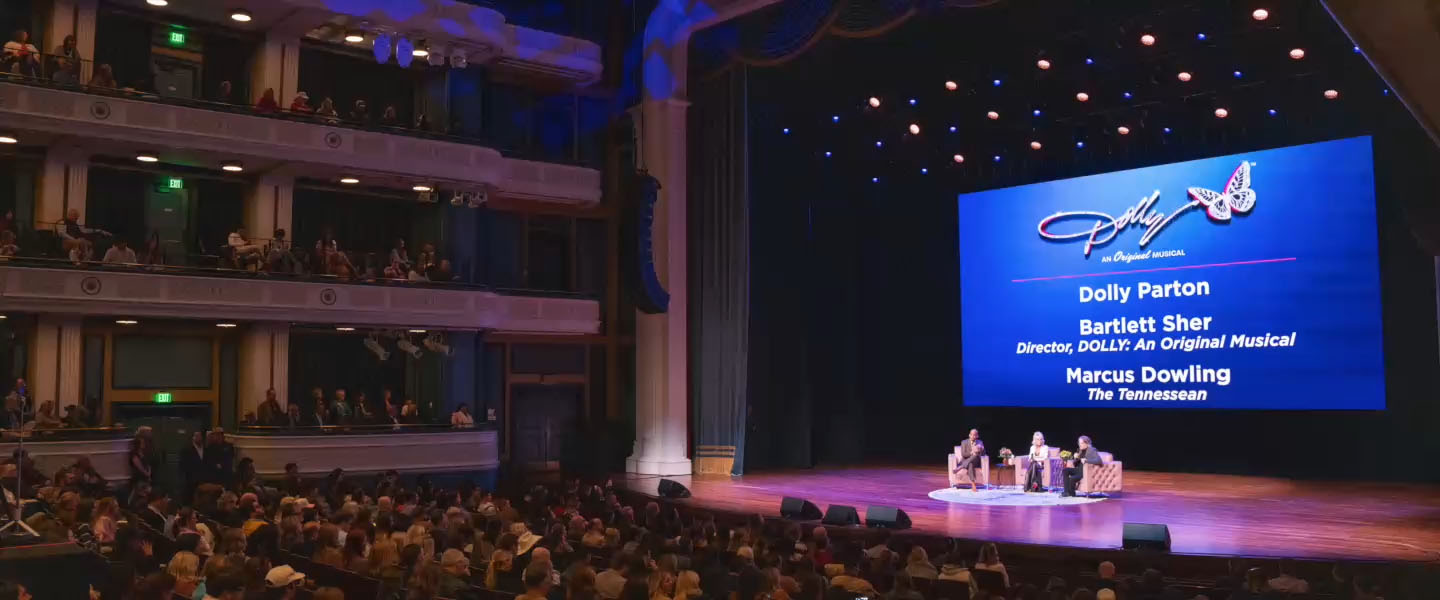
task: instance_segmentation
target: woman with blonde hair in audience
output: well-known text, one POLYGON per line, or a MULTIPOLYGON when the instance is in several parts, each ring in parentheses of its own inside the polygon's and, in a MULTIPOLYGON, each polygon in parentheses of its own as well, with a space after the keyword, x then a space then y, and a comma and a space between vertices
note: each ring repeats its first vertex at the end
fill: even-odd
POLYGON ((905 570, 912 578, 935 579, 938 577, 938 571, 930 561, 926 550, 921 545, 915 545, 909 553, 905 570))
POLYGON ((312 562, 331 566, 342 569, 344 568, 344 559, 340 548, 339 535, 339 530, 336 525, 327 523, 319 527, 315 553, 312 557, 312 562))
POLYGON ((597 517, 588 522, 588 527, 581 537, 581 545, 590 548, 601 548, 605 546, 606 537, 604 524, 602 520, 597 517))
POLYGON ((236 528, 230 528, 223 531, 218 551, 219 554, 244 554, 247 545, 245 536, 243 530, 236 528))
MULTIPOLYGON (((662 570, 658 570, 651 575, 650 582, 650 600, 673 600, 677 585, 675 573, 662 570)), ((665 554, 662 558, 675 556, 671 554, 665 554)))
POLYGON ((685 600, 698 599, 704 595, 700 587, 700 578, 697 572, 689 570, 681 571, 676 580, 674 591, 673 600, 685 600))
POLYGON ((513 572, 514 566, 515 551, 517 547, 518 538, 514 534, 504 533, 496 543, 496 550, 491 556, 485 576, 485 588, 496 591, 502 583, 516 578, 513 572))
MULTIPOLYGON (((1008 589, 1009 585, 1008 573, 1004 565, 1000 560, 997 548, 994 543, 987 543, 982 546, 976 563, 974 568, 978 570, 985 570, 997 572, 1001 574, 1004 582, 1004 587, 1008 589)), ((972 587, 974 584, 974 577, 972 577, 972 587)))
POLYGON ((387 538, 378 538, 371 546, 367 560, 369 569, 364 574, 376 579, 384 579, 387 569, 398 567, 400 561, 399 550, 394 541, 387 538))
POLYGON ((186 551, 180 551, 170 558, 167 566, 166 572, 175 578, 173 594, 179 596, 187 598, 192 597, 200 581, 200 559, 196 554, 186 551))
POLYGON ((596 573, 594 569, 588 566, 577 566, 569 576, 566 585, 565 600, 598 600, 596 589, 596 573))
POLYGON ((115 540, 117 528, 116 518, 119 512, 117 501, 112 497, 105 497, 96 502, 92 516, 92 531, 97 540, 101 545, 112 544, 115 540))

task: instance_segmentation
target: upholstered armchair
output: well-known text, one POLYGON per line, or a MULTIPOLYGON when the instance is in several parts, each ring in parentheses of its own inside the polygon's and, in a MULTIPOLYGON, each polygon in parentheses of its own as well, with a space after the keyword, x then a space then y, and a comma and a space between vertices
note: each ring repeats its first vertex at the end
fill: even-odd
MULTIPOLYGON (((1047 487, 1063 487, 1063 462, 1060 458, 1060 449, 1055 447, 1047 447, 1049 458, 1044 466, 1043 479, 1047 487)), ((1030 461, 1029 454, 1029 446, 1023 448, 1024 454, 1017 452, 1013 459, 1016 466, 1015 476, 1017 485, 1023 487, 1028 479, 1030 461)))
POLYGON ((1122 462, 1114 460, 1112 454, 1108 452, 1099 452, 1103 464, 1085 464, 1083 478, 1078 484, 1077 494, 1108 493, 1122 492, 1123 479, 1122 462))
MULTIPOLYGON (((961 451, 960 446, 954 446, 954 452, 948 455, 947 471, 950 486, 967 485, 971 483, 968 470, 964 470, 959 473, 955 473, 961 451)), ((990 460, 987 454, 981 456, 980 464, 976 471, 977 484, 988 487, 990 480, 990 460)))

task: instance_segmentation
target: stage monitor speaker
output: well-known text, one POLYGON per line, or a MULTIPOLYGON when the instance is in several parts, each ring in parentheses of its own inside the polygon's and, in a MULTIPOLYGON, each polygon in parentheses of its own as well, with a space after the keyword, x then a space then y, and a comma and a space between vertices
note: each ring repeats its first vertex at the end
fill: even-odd
POLYGON ((804 520, 814 520, 819 519, 823 516, 820 510, 814 503, 804 499, 793 497, 783 497, 780 510, 782 517, 789 519, 804 520))
POLYGON ((861 523, 857 509, 851 505, 828 505, 821 524, 840 526, 860 525, 861 523))
POLYGON ((661 479, 658 486, 658 495, 664 498, 687 498, 691 497, 691 492, 682 484, 673 480, 667 479, 661 479))
POLYGON ((868 527, 892 529, 908 529, 912 525, 910 519, 906 513, 897 507, 881 506, 868 506, 865 515, 865 522, 868 527))
POLYGON ((1163 524, 1129 523, 1123 523, 1122 544, 1123 549, 1153 550, 1169 552, 1171 547, 1171 538, 1167 526, 1163 524))

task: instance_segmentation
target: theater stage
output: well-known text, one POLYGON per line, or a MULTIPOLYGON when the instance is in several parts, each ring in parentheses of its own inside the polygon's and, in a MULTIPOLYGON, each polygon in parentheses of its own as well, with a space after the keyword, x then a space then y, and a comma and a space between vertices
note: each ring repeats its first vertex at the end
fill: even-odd
MULTIPOLYGON (((1105 549, 1120 548, 1123 522, 1164 523, 1171 529, 1173 553, 1440 563, 1440 485, 1373 483, 1302 482, 1274 478, 1126 471, 1125 494, 1097 503, 1075 506, 1022 507, 955 504, 932 499, 927 494, 948 484, 942 466, 872 466, 760 472, 738 477, 710 476, 673 477, 689 487, 694 497, 678 502, 705 510, 777 516, 782 495, 797 496, 811 500, 823 510, 832 503, 856 506, 862 513, 869 503, 900 506, 912 518, 914 532, 1000 542, 1105 549)), ((616 475, 616 486, 654 496, 658 477, 616 475)))

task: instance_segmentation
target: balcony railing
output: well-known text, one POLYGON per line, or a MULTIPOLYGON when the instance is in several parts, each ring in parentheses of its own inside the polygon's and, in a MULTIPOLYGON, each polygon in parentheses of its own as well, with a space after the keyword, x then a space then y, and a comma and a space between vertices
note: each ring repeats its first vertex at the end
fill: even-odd
POLYGON ((530 147, 519 147, 505 140, 487 135, 456 135, 436 128, 448 129, 451 123, 445 118, 433 123, 423 115, 413 123, 389 122, 382 111, 373 118, 355 119, 336 106, 324 107, 317 93, 314 106, 292 106, 293 99, 276 98, 273 105, 250 104, 242 99, 236 102, 224 102, 181 97, 122 85, 117 82, 108 64, 48 54, 36 54, 33 60, 11 61, 0 65, 0 81, 4 81, 163 104, 298 122, 308 122, 363 131, 481 146, 497 150, 506 157, 596 168, 595 160, 582 158, 577 150, 581 140, 576 139, 570 156, 559 156, 530 147))

